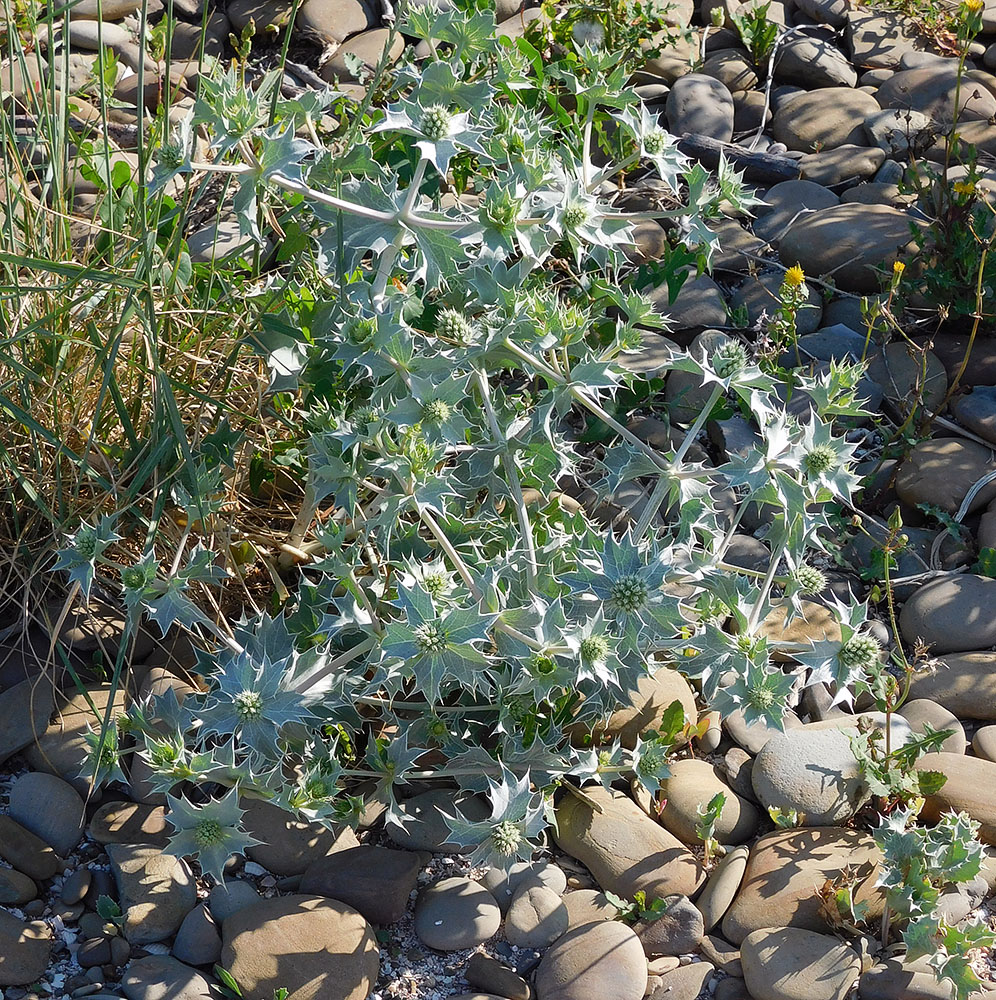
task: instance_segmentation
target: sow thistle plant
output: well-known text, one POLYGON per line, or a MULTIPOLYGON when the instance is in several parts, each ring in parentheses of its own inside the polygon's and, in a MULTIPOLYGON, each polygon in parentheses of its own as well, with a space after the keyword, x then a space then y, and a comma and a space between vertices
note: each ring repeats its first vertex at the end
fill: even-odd
MULTIPOLYGON (((247 846, 240 812, 253 797, 327 825, 358 822, 367 798, 386 802, 392 820, 409 823, 399 792, 416 780, 487 798, 492 813, 481 823, 448 814, 452 834, 483 863, 509 865, 542 845, 557 789, 584 797, 585 784, 637 779, 653 794, 697 720, 670 719, 629 748, 605 735, 605 720, 647 674, 676 668, 692 680, 709 706, 778 728, 806 685, 829 683, 846 703, 876 654, 865 639, 866 606, 836 606, 842 641, 791 645, 762 627, 776 609, 789 619, 824 581, 812 565, 830 532, 829 508, 851 505, 853 450, 833 421, 865 413, 855 398, 858 365, 794 375, 793 394, 812 403, 802 420, 786 414, 775 374, 761 369, 750 345, 735 339, 711 355, 663 350, 661 372, 687 372, 704 387, 704 405, 665 452, 634 435, 619 408, 620 390, 647 388, 625 362, 667 324, 630 285, 637 273, 625 256, 635 222, 654 218, 672 227, 676 262, 711 254, 716 239, 704 223, 724 202, 746 212, 755 200, 725 161, 714 175, 687 161, 626 85, 629 69, 617 55, 584 44, 567 59, 545 65, 528 42, 496 43, 493 15, 422 6, 403 19, 405 33, 431 40, 429 62, 377 80, 388 109, 364 112, 330 91, 305 106, 280 99, 276 75, 247 90, 234 68, 210 81, 152 177, 158 185, 182 175, 225 174, 238 186, 236 205, 245 235, 261 241, 267 221, 292 220, 305 237, 284 284, 267 283, 279 336, 262 329, 252 345, 270 365, 273 392, 296 399, 309 466, 301 506, 286 546, 300 561, 298 595, 276 615, 258 614, 223 629, 194 599, 223 580, 218 555, 203 546, 197 530, 218 500, 218 482, 178 498, 188 525, 167 571, 149 551, 133 562, 116 561, 123 517, 79 529, 56 563, 82 587, 119 588, 134 621, 143 613, 163 631, 183 626, 195 637, 202 688, 179 703, 174 693, 131 705, 123 722, 132 750, 152 772, 151 786, 170 795, 174 851, 197 858, 217 878, 227 856, 247 846), (755 445, 717 465, 689 461, 690 449, 720 402, 737 408, 758 427, 755 445), (752 572, 727 563, 726 554, 749 506, 767 512, 770 566, 752 572), (527 503, 588 489, 605 504, 636 487, 645 500, 623 529, 608 530, 582 506, 527 503), (674 207, 624 213, 613 194, 635 172, 658 177, 674 194, 674 207), (333 104, 344 125, 327 146, 318 143, 313 120, 333 104), (207 138, 212 155, 198 162, 188 147, 194 133, 207 138), (717 502, 720 490, 734 491, 734 511, 717 502), (593 426, 606 444, 581 443, 593 426), (334 513, 312 531, 320 506, 334 513), (619 157, 599 145, 610 134, 619 157)), ((101 777, 119 776, 101 757, 101 777)))

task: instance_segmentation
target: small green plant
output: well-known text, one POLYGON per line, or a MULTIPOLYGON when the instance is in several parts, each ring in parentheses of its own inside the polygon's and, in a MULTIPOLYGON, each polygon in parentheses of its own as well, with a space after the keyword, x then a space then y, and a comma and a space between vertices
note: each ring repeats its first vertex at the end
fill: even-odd
POLYGON ((996 548, 986 547, 982 547, 979 552, 975 563, 972 568, 972 572, 981 575, 996 579, 996 548))
POLYGON ((780 29, 778 24, 767 17, 771 2, 760 5, 747 5, 741 13, 731 13, 730 18, 750 56, 755 69, 762 78, 767 75, 769 59, 778 40, 780 29))
POLYGON ((945 813, 932 829, 916 826, 916 810, 899 808, 881 820, 873 834, 884 856, 877 884, 885 890, 886 906, 882 923, 882 942, 887 944, 893 917, 903 920, 902 936, 907 948, 907 961, 926 958, 939 980, 948 980, 956 1000, 963 1000, 980 988, 980 979, 972 968, 969 955, 974 949, 991 948, 996 942, 996 936, 982 920, 951 927, 935 911, 941 891, 947 886, 970 881, 978 876, 982 865, 982 847, 978 840, 978 823, 963 813, 945 813))
POLYGON ((723 792, 719 792, 706 804, 699 804, 696 811, 700 817, 695 826, 696 834, 704 845, 705 859, 705 865, 709 866, 714 854, 720 846, 714 835, 716 824, 726 803, 726 796, 723 792))
POLYGON ((610 904, 617 909, 617 919, 631 925, 639 922, 652 923, 664 915, 668 910, 680 897, 676 895, 662 898, 655 898, 648 905, 646 891, 639 890, 634 893, 633 902, 607 891, 603 893, 610 904))
POLYGON ((116 927, 120 928, 123 924, 124 916, 119 904, 110 897, 106 895, 102 895, 98 897, 96 904, 96 911, 101 918, 106 922, 112 924, 116 927))
POLYGON ((214 977, 218 980, 222 995, 228 1000, 239 1000, 243 997, 243 993, 231 973, 216 963, 213 968, 214 977))
POLYGON ((805 813, 800 812, 793 808, 785 808, 774 806, 769 806, 767 811, 772 822, 779 828, 788 829, 799 827, 805 822, 805 813))

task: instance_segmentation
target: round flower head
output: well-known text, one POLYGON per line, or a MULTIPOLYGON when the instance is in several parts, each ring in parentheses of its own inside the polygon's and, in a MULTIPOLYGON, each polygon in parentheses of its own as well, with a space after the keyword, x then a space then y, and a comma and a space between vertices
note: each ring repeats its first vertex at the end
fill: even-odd
POLYGON ((572 203, 567 206, 563 213, 563 224, 566 229, 574 230, 579 228, 587 222, 590 214, 584 205, 577 203, 572 203))
POLYGON ((426 138, 432 141, 437 141, 447 136, 449 132, 452 120, 451 112, 443 105, 432 105, 425 109, 419 123, 419 129, 426 138))
POLYGON ((742 371, 749 364, 746 349, 738 341, 730 341, 719 346, 712 356, 712 365, 717 375, 723 379, 732 377, 742 371))
POLYGON ((859 669, 869 670, 873 669, 879 664, 881 648, 878 643, 872 636, 858 631, 840 649, 839 656, 843 664, 851 669, 859 669))
POLYGON ((830 445, 819 444, 806 454, 803 460, 805 471, 811 476, 817 476, 830 471, 836 467, 839 461, 837 453, 830 445))
POLYGON ((422 419, 425 424, 435 425, 443 423, 449 418, 451 412, 451 407, 444 400, 434 399, 423 404, 422 411, 422 419))
POLYGON ((827 584, 825 575, 818 569, 809 565, 802 565, 796 569, 793 575, 793 581, 799 592, 805 594, 817 594, 824 590, 827 584))
POLYGON ((803 285, 805 281, 805 274, 802 268, 798 265, 794 265, 786 270, 783 280, 784 284, 792 288, 797 288, 803 285))
POLYGON ((662 129, 655 129, 644 136, 643 141, 643 145, 645 152, 652 156, 658 155, 664 152, 671 144, 671 136, 662 129))
POLYGON ((448 307, 443 309, 438 313, 436 330, 439 335, 447 339, 461 343, 467 343, 471 339, 472 329, 470 323, 464 314, 454 309, 448 307))

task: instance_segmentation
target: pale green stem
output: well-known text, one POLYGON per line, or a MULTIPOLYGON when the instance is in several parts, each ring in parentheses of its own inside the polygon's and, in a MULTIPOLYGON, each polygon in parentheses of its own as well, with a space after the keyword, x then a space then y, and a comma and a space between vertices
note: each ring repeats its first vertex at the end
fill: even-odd
POLYGON ((582 180, 585 190, 588 191, 591 180, 592 165, 591 160, 591 144, 594 116, 596 108, 595 102, 589 99, 583 132, 582 165, 582 180))
POLYGON ((509 449, 507 440, 498 423, 491 399, 487 375, 483 370, 477 369, 476 378, 481 395, 482 403, 494 441, 501 447, 503 463, 507 472, 508 482, 514 503, 527 558, 526 567, 528 586, 532 594, 538 596, 537 583, 538 564, 534 540, 517 467, 509 449))
POLYGON ((293 689, 294 693, 303 694, 329 675, 370 650, 377 644, 377 639, 371 637, 348 650, 313 672, 298 682, 293 689))
POLYGON ((781 539, 772 552, 770 564, 761 586, 758 596, 751 611, 748 622, 748 630, 752 631, 756 626, 762 608, 767 599, 769 593, 776 576, 778 565, 787 546, 786 535, 781 539))
POLYGON ((633 533, 633 541, 639 541, 644 536, 667 496, 670 488, 669 478, 662 473, 658 478, 653 491, 647 502, 633 533))
POLYGON ((680 463, 704 425, 716 404, 723 395, 725 387, 722 383, 716 383, 713 388, 708 399, 692 425, 687 430, 685 436, 672 461, 676 465, 680 463))
MULTIPOLYGON (((375 305, 380 304, 383 300, 395 261, 404 243, 407 233, 406 227, 402 226, 391 243, 381 255, 373 288, 372 298, 375 305)), ((397 220, 407 224, 423 181, 428 160, 423 156, 419 161, 406 193, 406 197, 397 220)))
MULTIPOLYGON (((483 595, 473 578, 468 567, 451 542, 428 510, 415 502, 420 517, 460 575, 474 599, 478 601, 482 601, 483 595)), ((498 619, 493 626, 497 629, 521 642, 531 649, 538 651, 545 649, 544 644, 528 636, 498 619)))

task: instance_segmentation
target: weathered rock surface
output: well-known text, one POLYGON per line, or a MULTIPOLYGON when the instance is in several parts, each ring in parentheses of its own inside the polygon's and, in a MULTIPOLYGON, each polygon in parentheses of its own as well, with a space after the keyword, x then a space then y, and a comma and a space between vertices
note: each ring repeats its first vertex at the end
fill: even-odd
POLYGON ((221 964, 240 985, 247 1000, 271 1000, 274 990, 282 987, 289 991, 288 1000, 366 1000, 379 974, 379 951, 373 929, 356 910, 338 901, 301 894, 263 900, 239 911, 222 922, 223 944, 221 964))
POLYGON ((741 959, 745 982, 750 993, 757 1000, 843 1000, 860 974, 861 964, 859 956, 835 937, 794 927, 760 929, 753 932, 741 942, 741 959))
POLYGON ((640 889, 651 899, 677 893, 692 896, 703 880, 702 868, 692 853, 674 836, 652 820, 625 794, 598 786, 587 786, 584 793, 601 807, 602 813, 596 813, 587 803, 572 795, 565 796, 557 808, 558 828, 554 837, 560 848, 586 865, 602 889, 629 899, 640 889))
POLYGON ((597 923, 588 923, 567 932, 545 953, 537 969, 535 983, 539 1000, 596 1000, 610 996, 615 1000, 642 1000, 647 987, 647 960, 640 940, 631 928, 617 921, 610 920, 597 923))
POLYGON ((752 848, 740 891, 722 921, 722 935, 734 944, 740 944, 750 932, 764 928, 790 926, 823 933, 832 931, 822 914, 817 888, 827 880, 837 878, 848 866, 857 877, 855 896, 857 901, 867 903, 871 921, 881 915, 883 904, 882 890, 874 887, 882 854, 869 833, 832 827, 779 830, 763 836, 752 848))
POLYGON ((947 780, 938 793, 928 796, 920 815, 928 821, 936 821, 942 813, 949 811, 964 811, 980 823, 979 839, 988 844, 996 844, 996 797, 992 794, 996 784, 996 764, 990 761, 958 754, 940 752, 926 755, 917 762, 918 769, 936 771, 945 775, 947 780))

